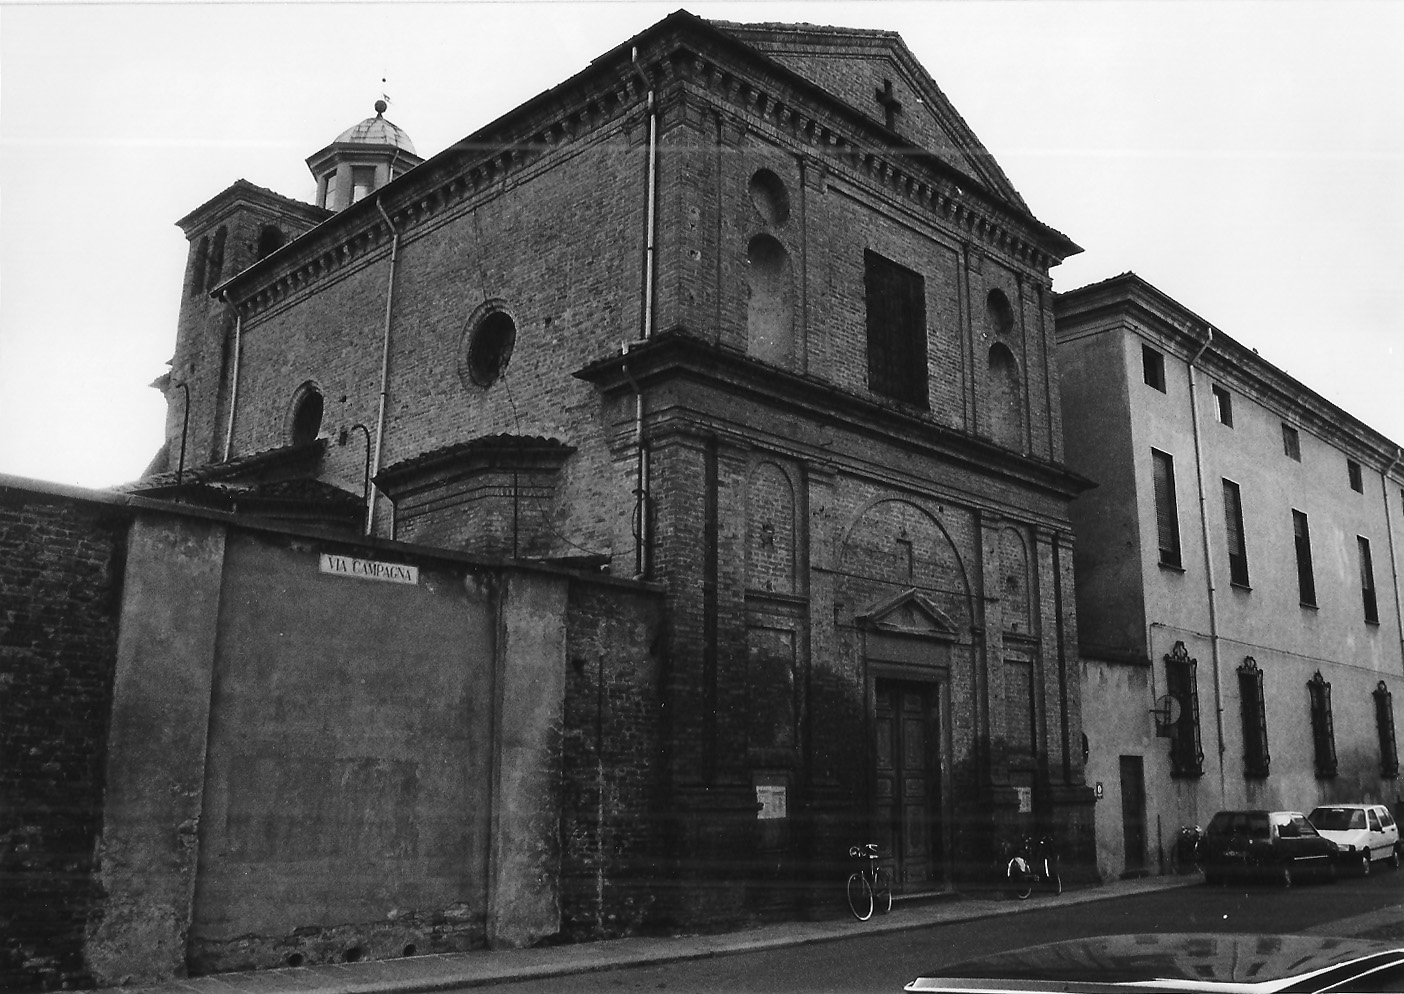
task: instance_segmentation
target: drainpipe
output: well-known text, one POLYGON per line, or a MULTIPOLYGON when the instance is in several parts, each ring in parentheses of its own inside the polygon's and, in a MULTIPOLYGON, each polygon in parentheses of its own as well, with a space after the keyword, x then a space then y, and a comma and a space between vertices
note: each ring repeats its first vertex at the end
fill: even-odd
MULTIPOLYGON (((387 404, 392 312, 394 291, 394 280, 397 262, 400 234, 383 205, 381 197, 377 196, 376 206, 392 235, 392 241, 383 332, 382 357, 374 454, 372 464, 372 477, 378 473, 381 467, 387 404)), ((372 494, 367 511, 366 533, 369 537, 374 531, 376 500, 372 494)))
POLYGON ((228 461, 231 452, 237 402, 242 349, 241 334, 242 316, 240 310, 229 300, 228 291, 220 293, 220 299, 233 310, 236 316, 234 331, 232 372, 231 379, 230 405, 221 461, 228 461))
MULTIPOLYGON (((656 97, 652 84, 639 60, 637 46, 630 52, 633 64, 647 91, 646 108, 648 122, 646 218, 642 324, 639 337, 641 342, 646 342, 651 338, 654 322, 654 304, 656 257, 656 214, 658 158, 656 97)), ((634 530, 636 549, 635 579, 645 578, 649 571, 649 550, 651 542, 649 514, 650 468, 643 434, 644 400, 641 388, 625 362, 620 365, 635 394, 635 444, 637 457, 634 530)), ((629 350, 629 343, 623 343, 621 349, 625 356, 629 350)))
POLYGON ((656 247, 656 231, 657 143, 657 113, 654 89, 639 61, 637 47, 633 47, 631 56, 636 70, 647 89, 646 106, 648 121, 648 160, 646 210, 646 234, 643 324, 641 338, 645 341, 651 337, 653 326, 653 307, 656 247))
MULTIPOLYGON (((635 393, 635 417, 634 430, 637 459, 635 498, 636 496, 634 531, 636 548, 635 579, 642 579, 648 575, 648 551, 650 540, 649 501, 649 471, 648 456, 643 437, 643 421, 644 401, 642 391, 625 361, 621 363, 621 369, 635 393)), ((626 357, 630 347, 627 342, 622 344, 622 351, 626 357)))
POLYGON ((1220 797, 1220 808, 1227 806, 1226 796, 1221 669, 1218 635, 1215 573, 1210 543, 1205 488, 1201 433, 1197 411, 1196 364, 1212 343, 1213 329, 1208 326, 1206 339, 1189 363, 1190 406, 1192 422, 1201 531, 1205 564, 1205 579, 1208 604, 1215 706, 1220 797))
POLYGON ((1404 659, 1404 610, 1401 606, 1400 584, 1393 524, 1393 516, 1390 512, 1389 475, 1404 458, 1404 449, 1396 449, 1396 453, 1384 471, 1382 478, 1382 488, 1389 555, 1391 567, 1392 585, 1397 627, 1400 635, 1401 658, 1404 659))

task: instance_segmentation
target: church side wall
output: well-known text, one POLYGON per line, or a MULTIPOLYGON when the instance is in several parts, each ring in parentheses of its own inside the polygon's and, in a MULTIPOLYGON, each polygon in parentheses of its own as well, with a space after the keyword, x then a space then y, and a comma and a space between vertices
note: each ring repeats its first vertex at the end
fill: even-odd
MULTIPOLYGON (((494 434, 553 437, 576 448, 549 499, 530 498, 520 510, 533 555, 619 554, 632 563, 633 460, 625 439, 605 436, 633 410, 603 410, 595 388, 570 374, 640 336, 646 165, 637 118, 630 129, 616 128, 532 164, 465 209, 416 227, 405 221, 393 289, 387 417, 381 462, 383 468, 451 444, 494 434), (507 311, 516 326, 515 341, 504 376, 489 387, 472 382, 465 371, 469 335, 487 300, 507 311)), ((288 443, 293 396, 304 381, 318 384, 326 400, 322 434, 337 441, 340 431, 360 422, 375 431, 389 264, 387 251, 326 278, 304 295, 246 323, 234 451, 245 454, 288 443)), ((354 492, 360 491, 365 455, 363 435, 328 448, 323 478, 354 492)), ((415 524, 414 540, 472 549, 471 507, 446 510, 434 524, 415 524)), ((389 504, 381 502, 380 520, 389 521, 389 504)))

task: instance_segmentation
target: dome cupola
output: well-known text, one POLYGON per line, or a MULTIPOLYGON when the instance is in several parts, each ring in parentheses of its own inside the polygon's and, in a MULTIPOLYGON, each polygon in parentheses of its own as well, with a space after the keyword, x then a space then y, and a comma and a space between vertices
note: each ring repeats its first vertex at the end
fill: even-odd
POLYGON ((382 99, 374 103, 376 114, 343 131, 331 144, 308 158, 306 162, 317 183, 316 204, 331 210, 340 210, 362 199, 423 161, 416 153, 412 142, 404 131, 383 116, 388 104, 382 99))

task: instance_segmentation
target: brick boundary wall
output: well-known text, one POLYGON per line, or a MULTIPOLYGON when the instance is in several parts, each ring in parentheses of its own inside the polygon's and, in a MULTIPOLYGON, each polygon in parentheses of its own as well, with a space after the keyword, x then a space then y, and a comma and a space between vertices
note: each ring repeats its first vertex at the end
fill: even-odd
POLYGON ((127 513, 100 505, 0 486, 0 990, 19 991, 89 986, 92 982, 83 959, 84 937, 99 895, 95 876, 95 844, 101 830, 104 775, 127 520, 127 513))
POLYGON ((662 592, 638 593, 575 581, 569 594, 563 773, 561 898, 563 938, 579 941, 635 934, 657 924, 656 892, 663 842, 660 802, 661 699, 657 675, 662 665, 662 592))

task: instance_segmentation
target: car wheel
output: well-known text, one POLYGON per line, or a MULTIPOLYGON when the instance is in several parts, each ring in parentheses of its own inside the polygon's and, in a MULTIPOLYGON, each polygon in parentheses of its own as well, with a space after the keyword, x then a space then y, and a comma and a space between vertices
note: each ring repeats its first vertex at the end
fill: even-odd
POLYGON ((1391 868, 1397 869, 1400 864, 1399 846, 1397 844, 1391 848, 1390 853, 1387 859, 1388 863, 1391 868))
POLYGON ((1370 852, 1367 848, 1362 854, 1360 858, 1359 868, 1362 876, 1369 876, 1371 871, 1371 856, 1370 852))

